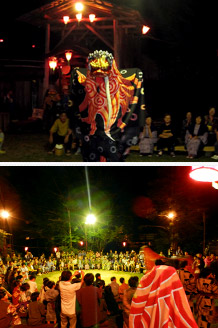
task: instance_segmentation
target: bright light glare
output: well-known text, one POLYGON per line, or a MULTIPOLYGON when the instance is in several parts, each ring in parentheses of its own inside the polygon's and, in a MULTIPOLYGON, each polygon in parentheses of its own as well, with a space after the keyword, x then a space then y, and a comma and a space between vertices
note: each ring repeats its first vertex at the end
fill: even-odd
POLYGON ((8 211, 4 210, 2 210, 1 213, 1 217, 5 219, 8 219, 10 215, 8 211))
POLYGON ((175 213, 173 212, 169 212, 171 213, 168 213, 167 217, 170 219, 173 219, 175 217, 175 213))
POLYGON ((78 2, 75 4, 75 7, 76 11, 80 12, 83 11, 84 7, 82 3, 78 2))
POLYGON ((94 214, 90 214, 88 215, 87 215, 85 224, 94 224, 96 222, 96 218, 94 214))
POLYGON ((218 166, 212 166, 208 167, 204 166, 196 166, 192 167, 192 170, 189 175, 191 178, 197 181, 206 182, 214 182, 218 181, 218 166))
POLYGON ((217 190, 218 190, 218 182, 212 182, 212 187, 217 190))

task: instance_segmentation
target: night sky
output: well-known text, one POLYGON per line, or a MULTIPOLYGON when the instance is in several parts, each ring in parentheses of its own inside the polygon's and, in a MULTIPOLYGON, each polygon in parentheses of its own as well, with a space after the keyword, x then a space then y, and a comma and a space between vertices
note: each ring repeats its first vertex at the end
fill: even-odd
MULTIPOLYGON (((116 227, 123 225, 127 234, 133 242, 137 242, 144 238, 146 243, 147 234, 155 236, 152 242, 155 250, 166 247, 160 243, 164 229, 158 229, 157 226, 167 227, 168 223, 164 214, 173 209, 177 214, 176 226, 179 234, 178 239, 184 248, 190 252, 202 249, 203 224, 202 217, 204 211, 206 215, 206 239, 208 243, 217 240, 217 216, 218 206, 217 199, 218 191, 213 188, 210 183, 202 183, 191 180, 189 174, 191 167, 88 167, 90 185, 92 209, 98 218, 98 224, 104 224, 105 220, 111 219, 116 227), (141 229, 142 225, 147 227, 141 229)), ((88 202, 84 167, 25 167, 10 167, 0 168, 1 186, 1 206, 10 211, 12 218, 3 227, 14 234, 14 242, 18 248, 25 246, 27 236, 33 238, 33 244, 35 248, 34 240, 38 240, 40 246, 50 247, 58 234, 53 225, 53 230, 48 227, 49 219, 61 218, 63 225, 66 219, 62 205, 70 200, 73 204, 72 215, 72 225, 76 218, 83 221, 88 210, 88 202)))

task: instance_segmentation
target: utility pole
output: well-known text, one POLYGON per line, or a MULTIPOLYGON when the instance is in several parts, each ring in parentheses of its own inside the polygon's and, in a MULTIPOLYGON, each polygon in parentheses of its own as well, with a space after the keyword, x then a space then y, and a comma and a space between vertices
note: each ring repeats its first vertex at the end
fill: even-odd
POLYGON ((69 230, 69 235, 70 241, 69 245, 70 243, 70 248, 72 248, 72 233, 71 224, 71 220, 69 219, 71 219, 70 215, 70 211, 68 208, 68 216, 69 230))

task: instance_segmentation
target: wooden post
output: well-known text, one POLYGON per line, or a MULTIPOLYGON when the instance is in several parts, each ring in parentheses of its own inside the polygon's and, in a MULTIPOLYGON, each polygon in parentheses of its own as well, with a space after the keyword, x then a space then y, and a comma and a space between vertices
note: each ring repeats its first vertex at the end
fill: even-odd
POLYGON ((113 26, 114 42, 114 58, 116 62, 118 69, 120 68, 120 55, 119 50, 120 52, 119 45, 119 35, 118 22, 115 18, 113 21, 113 26))
POLYGON ((203 213, 203 255, 205 255, 206 240, 206 219, 205 210, 203 213))
POLYGON ((49 58, 48 60, 47 56, 50 51, 50 25, 48 22, 46 26, 45 43, 45 61, 44 72, 43 89, 43 99, 44 97, 46 92, 49 86, 49 58))

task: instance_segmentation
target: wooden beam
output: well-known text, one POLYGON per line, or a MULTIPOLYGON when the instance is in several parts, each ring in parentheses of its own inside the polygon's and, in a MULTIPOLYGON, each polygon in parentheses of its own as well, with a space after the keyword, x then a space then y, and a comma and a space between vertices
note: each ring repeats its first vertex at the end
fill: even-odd
POLYGON ((119 70, 120 64, 120 58, 119 49, 120 51, 119 46, 119 34, 118 23, 116 19, 113 20, 113 25, 114 41, 114 57, 118 68, 119 70))
POLYGON ((89 24, 85 24, 85 25, 87 28, 88 29, 94 34, 103 42, 111 49, 114 50, 114 49, 113 45, 98 32, 91 26, 89 24))
POLYGON ((64 40, 71 34, 74 29, 76 29, 77 25, 78 24, 74 24, 70 29, 62 38, 56 45, 52 50, 52 52, 63 43, 64 40))
POLYGON ((41 102, 49 86, 49 61, 47 57, 50 51, 50 24, 47 24, 46 28, 45 41, 45 56, 44 71, 43 88, 43 95, 40 95, 41 100, 41 102))

